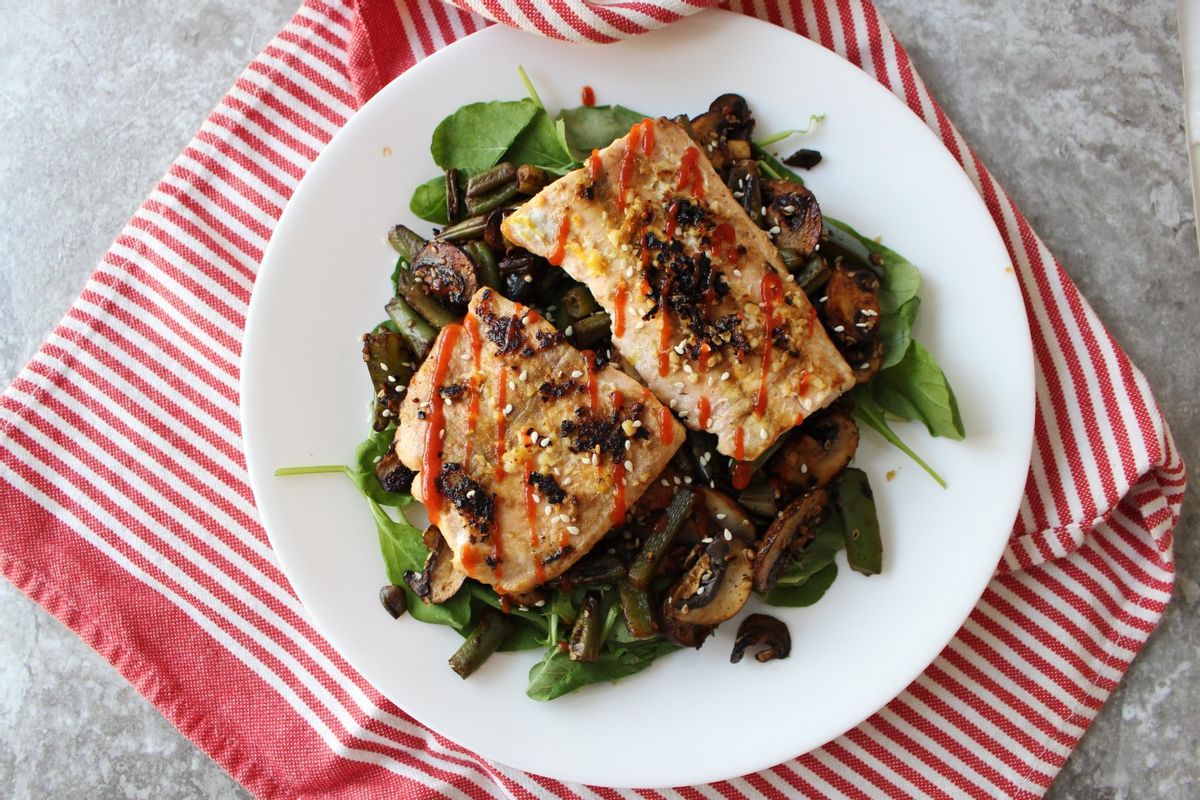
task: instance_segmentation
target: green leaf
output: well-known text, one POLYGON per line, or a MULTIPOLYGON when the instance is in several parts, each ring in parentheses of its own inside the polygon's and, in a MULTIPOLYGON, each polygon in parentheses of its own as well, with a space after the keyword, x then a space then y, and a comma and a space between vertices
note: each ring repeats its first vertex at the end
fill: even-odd
POLYGON ((913 297, 892 313, 881 314, 880 335, 884 348, 884 357, 880 369, 886 369, 899 363, 908 349, 911 338, 911 332, 920 304, 920 297, 913 297))
POLYGON ((352 467, 348 468, 347 475, 367 498, 383 506, 403 507, 413 502, 413 498, 409 494, 390 492, 383 489, 375 473, 375 466, 379 459, 389 450, 396 430, 393 426, 379 432, 374 432, 357 447, 352 467))
POLYGON ((658 658, 680 648, 665 642, 658 642, 642 646, 604 650, 596 661, 587 663, 571 661, 566 653, 554 647, 550 648, 543 659, 530 670, 527 694, 530 698, 541 701, 548 701, 569 693, 589 684, 615 681, 641 671, 658 658))
POLYGON ((644 119, 645 115, 619 105, 581 106, 562 110, 557 117, 561 124, 562 140, 573 160, 581 162, 589 156, 592 150, 607 147, 618 138, 627 134, 632 126, 644 119))
POLYGON ((778 580, 778 586, 798 586, 804 584, 817 573, 835 561, 836 554, 845 547, 842 518, 835 505, 831 504, 831 511, 818 526, 812 540, 795 556, 785 566, 778 580))
POLYGON ((900 309, 917 295, 921 281, 918 268, 902 256, 881 244, 862 235, 846 223, 825 216, 826 230, 839 246, 857 253, 862 253, 861 260, 870 261, 870 256, 875 255, 874 262, 882 266, 884 273, 880 294, 880 302, 884 316, 898 313, 900 309))
POLYGON ((942 488, 946 488, 947 484, 938 473, 903 442, 888 424, 884 410, 873 398, 870 391, 870 383, 855 388, 850 394, 854 402, 854 416, 880 434, 887 441, 907 455, 933 478, 942 488))
POLYGON ((873 398, 889 414, 904 420, 919 420, 925 424, 931 435, 961 440, 965 433, 956 398, 943 372, 931 354, 916 340, 912 340, 901 361, 893 367, 880 371, 868 385, 873 398))
POLYGON ((778 585, 764 596, 764 601, 771 605, 781 607, 805 607, 813 605, 820 600, 836 579, 838 570, 836 563, 829 563, 802 583, 794 586, 788 586, 778 585))
POLYGON ((445 190, 445 176, 439 176, 417 186, 410 201, 410 210, 418 217, 431 223, 443 225, 448 224, 445 190))
POLYGON ((555 123, 544 110, 539 109, 531 121, 504 154, 504 159, 517 165, 529 164, 556 172, 565 171, 574 161, 561 142, 555 129, 555 123))
POLYGON ((434 131, 431 146, 431 153, 436 164, 446 170, 455 168, 475 173, 489 168, 497 163, 539 111, 539 106, 530 99, 517 101, 494 101, 473 103, 461 107, 442 121, 434 131))

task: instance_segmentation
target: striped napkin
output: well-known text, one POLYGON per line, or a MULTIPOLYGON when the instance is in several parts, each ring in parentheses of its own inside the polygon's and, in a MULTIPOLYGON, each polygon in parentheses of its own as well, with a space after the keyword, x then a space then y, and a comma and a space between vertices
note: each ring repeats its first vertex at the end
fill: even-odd
POLYGON ((1031 321, 1037 368, 1036 440, 1025 496, 995 578, 963 628, 921 677, 868 721, 822 748, 765 771, 706 786, 634 793, 563 784, 488 762, 415 723, 362 679, 314 629, 279 568, 259 522, 247 480, 238 419, 239 362, 246 311, 263 249, 287 199, 320 150, 364 100, 419 59, 494 20, 565 40, 609 41, 665 24, 708 5, 707 0, 637 0, 603 5, 577 0, 461 0, 463 10, 432 0, 309 0, 225 96, 114 243, 59 326, 0 400, 0 565, 7 577, 100 652, 179 728, 253 793, 268 798, 409 796, 564 797, 1036 797, 1042 794, 1164 612, 1173 580, 1172 535, 1184 489, 1184 468, 1148 387, 1013 204, 974 156, 930 95, 869 0, 756 0, 733 8, 792 29, 843 55, 896 93, 938 134, 978 188, 1009 249, 1031 321))

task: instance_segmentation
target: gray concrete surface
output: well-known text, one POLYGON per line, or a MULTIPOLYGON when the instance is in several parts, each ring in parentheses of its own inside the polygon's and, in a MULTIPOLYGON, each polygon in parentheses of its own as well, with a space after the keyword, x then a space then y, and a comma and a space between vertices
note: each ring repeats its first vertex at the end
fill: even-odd
MULTIPOLYGON (((1065 265, 1111 329, 1147 374, 1189 463, 1199 465, 1198 409, 1200 266, 1188 180, 1175 9, 1173 0, 1046 3, 1041 0, 876 0, 937 97, 1065 265)), ((10 381, 70 303, 97 258, 244 64, 287 18, 295 0, 76 3, 66 0, 23 3, 0 1, 0 382, 10 381)), ((100 658, 8 584, 0 581, 0 797, 243 798, 248 795, 178 733, 100 658)), ((1178 534, 1179 586, 1166 618, 1047 795, 1058 800, 1195 797, 1200 788, 1200 700, 1196 489, 1191 490, 1178 534)))

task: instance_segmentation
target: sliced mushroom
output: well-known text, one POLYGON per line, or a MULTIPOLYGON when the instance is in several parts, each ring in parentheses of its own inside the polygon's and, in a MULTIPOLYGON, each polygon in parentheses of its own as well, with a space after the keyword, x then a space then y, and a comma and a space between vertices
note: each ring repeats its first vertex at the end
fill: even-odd
POLYGON ((732 162, 727 180, 727 184, 733 195, 756 225, 761 224, 763 203, 762 186, 762 181, 758 162, 750 157, 732 162))
POLYGON ((877 372, 882 360, 882 343, 879 336, 879 326, 882 318, 879 295, 880 279, 870 267, 842 260, 836 261, 824 290, 827 298, 824 307, 824 320, 835 343, 855 372, 856 382, 863 383, 877 372))
POLYGON ((662 626, 662 632, 666 640, 678 646, 699 649, 714 631, 716 626, 706 626, 690 624, 682 621, 680 617, 671 610, 671 601, 668 597, 663 599, 662 626))
POLYGON ((751 545, 757 537, 757 529, 745 508, 723 492, 710 488, 700 488, 696 492, 712 520, 712 528, 715 532, 714 536, 720 536, 727 530, 733 537, 739 539, 745 544, 751 545))
POLYGON ((828 493, 822 487, 811 491, 797 499, 785 508, 775 520, 759 542, 756 550, 753 568, 753 590, 763 593, 770 591, 774 587, 787 560, 789 549, 795 540, 812 537, 814 528, 825 512, 828 501, 828 493))
POLYGON ((770 230, 779 229, 774 234, 774 241, 777 247, 795 250, 801 258, 806 258, 814 253, 819 245, 823 227, 821 210, 814 195, 805 187, 795 182, 784 180, 765 181, 763 194, 769 201, 766 205, 766 220, 763 224, 770 230))
POLYGON ((473 263, 465 252, 453 242, 435 241, 427 244, 417 253, 412 268, 418 281, 426 292, 443 302, 456 307, 463 307, 478 288, 478 281, 473 263))
POLYGON ((766 467, 770 482, 774 488, 789 497, 797 492, 829 485, 846 467, 855 454, 859 440, 857 424, 849 414, 840 408, 833 407, 822 411, 805 421, 768 463, 766 467))
POLYGON ((396 493, 410 493, 416 473, 405 466, 399 459, 393 445, 375 466, 375 473, 380 486, 386 491, 396 493))
POLYGON ((763 614, 752 614, 745 618, 739 627, 730 659, 732 663, 739 663, 748 648, 759 648, 754 656, 757 661, 762 662, 789 657, 791 647, 791 638, 786 624, 776 618, 763 614))
POLYGON ((750 154, 749 140, 755 123, 744 98, 736 94, 723 94, 711 103, 709 111, 691 120, 689 126, 694 140, 702 147, 713 166, 719 173, 724 173, 728 165, 736 158, 748 158, 750 154), (731 143, 736 141, 741 143, 730 147, 731 143))
POLYGON ((455 595, 461 587, 466 576, 453 565, 453 553, 436 527, 430 526, 425 533, 425 541, 431 548, 421 572, 409 571, 405 572, 404 579, 409 588, 426 604, 442 604, 455 595), (436 537, 436 541, 431 546, 428 542, 436 537))
POLYGON ((407 596, 402 587, 394 584, 387 584, 380 588, 379 597, 382 605, 393 618, 396 619, 403 615, 407 610, 407 596))
POLYGON ((733 617, 743 608, 752 591, 753 552, 739 541, 727 542, 721 537, 697 546, 691 565, 673 586, 668 597, 667 611, 680 621, 691 625, 712 626, 733 617))
POLYGON ((621 560, 614 555, 592 553, 585 557, 575 564, 562 576, 561 583, 569 587, 582 586, 589 586, 601 584, 611 584, 625 576, 627 570, 621 560))

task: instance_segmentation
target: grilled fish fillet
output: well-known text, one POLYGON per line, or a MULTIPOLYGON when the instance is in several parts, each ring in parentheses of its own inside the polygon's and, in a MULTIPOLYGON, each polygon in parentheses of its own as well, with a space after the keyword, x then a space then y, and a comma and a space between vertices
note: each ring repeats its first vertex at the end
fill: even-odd
POLYGON ((617 525, 684 442, 685 432, 661 404, 631 378, 608 365, 596 370, 590 353, 575 351, 555 328, 532 311, 483 288, 472 299, 463 324, 445 327, 410 383, 395 440, 397 455, 406 466, 418 472, 412 488, 454 552, 455 567, 505 594, 524 593, 565 571, 617 525))
POLYGON ((650 389, 692 428, 716 434, 720 452, 741 460, 753 460, 781 434, 855 385, 853 372, 828 338, 804 292, 791 281, 771 238, 750 219, 684 129, 676 123, 661 119, 636 124, 629 134, 591 157, 586 165, 548 186, 503 221, 503 233, 509 240, 560 265, 574 278, 584 283, 613 320, 614 344, 650 389))

